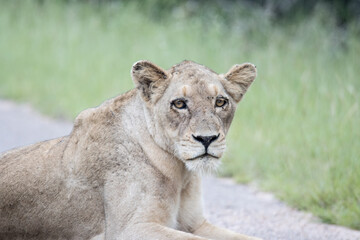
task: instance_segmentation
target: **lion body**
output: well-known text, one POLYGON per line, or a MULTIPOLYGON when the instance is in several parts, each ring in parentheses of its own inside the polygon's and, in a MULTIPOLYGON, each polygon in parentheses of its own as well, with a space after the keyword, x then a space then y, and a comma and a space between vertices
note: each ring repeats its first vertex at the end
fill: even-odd
POLYGON ((222 234, 228 234, 229 238, 223 238, 219 230, 206 222, 202 214, 200 188, 200 174, 192 171, 170 151, 165 150, 153 134, 158 135, 158 127, 151 125, 148 114, 145 109, 144 98, 136 88, 104 103, 98 107, 85 110, 75 119, 74 126, 70 135, 10 151, 0 156, 0 239, 159 239, 206 239, 208 232, 213 232, 214 239, 248 239, 247 237, 221 229, 222 234))

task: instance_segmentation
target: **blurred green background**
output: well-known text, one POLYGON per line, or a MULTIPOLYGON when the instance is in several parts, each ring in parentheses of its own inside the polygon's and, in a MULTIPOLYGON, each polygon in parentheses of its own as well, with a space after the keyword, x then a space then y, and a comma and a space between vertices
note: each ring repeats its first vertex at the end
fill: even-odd
POLYGON ((260 0, 252 1, 232 1, 228 0, 208 1, 201 0, 183 1, 176 0, 130 1, 62 1, 0 0, 0 97, 22 102, 29 102, 43 113, 56 117, 72 119, 83 109, 94 106, 133 87, 130 75, 130 69, 135 60, 146 59, 166 68, 187 59, 201 63, 219 72, 225 72, 235 63, 251 62, 257 65, 258 77, 239 106, 230 131, 227 152, 221 174, 232 177, 241 182, 251 182, 261 188, 275 193, 279 198, 300 209, 310 211, 326 222, 360 229, 360 111, 359 107, 360 87, 360 46, 359 1, 260 0))

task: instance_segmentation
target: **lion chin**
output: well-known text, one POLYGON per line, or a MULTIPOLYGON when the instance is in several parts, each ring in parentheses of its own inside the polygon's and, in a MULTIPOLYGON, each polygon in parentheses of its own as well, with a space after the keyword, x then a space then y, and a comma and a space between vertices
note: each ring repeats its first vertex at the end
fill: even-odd
POLYGON ((203 156, 201 156, 197 158, 190 160, 186 160, 185 165, 188 170, 192 172, 196 172, 200 174, 205 175, 211 174, 217 171, 219 168, 221 164, 221 163, 220 159, 207 155, 203 156))

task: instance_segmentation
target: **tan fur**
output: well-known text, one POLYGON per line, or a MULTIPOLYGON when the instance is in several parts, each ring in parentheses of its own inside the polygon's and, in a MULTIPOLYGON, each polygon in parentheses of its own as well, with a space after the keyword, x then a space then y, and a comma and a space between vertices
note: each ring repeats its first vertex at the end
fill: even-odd
POLYGON ((217 239, 225 240, 254 239, 213 226, 206 221, 202 213, 200 190, 200 172, 212 170, 219 164, 219 160, 225 148, 225 137, 231 122, 239 98, 237 94, 243 94, 255 77, 253 65, 246 65, 244 72, 237 66, 223 77, 203 66, 189 61, 183 62, 166 71, 147 61, 141 61, 134 64, 131 72, 136 88, 97 107, 85 110, 76 118, 72 132, 69 136, 43 142, 10 151, 0 156, 0 239, 113 239, 136 240, 196 240, 217 239), (207 148, 208 155, 203 155, 206 147, 193 136, 218 136, 207 148), (186 99, 187 109, 176 109, 171 103, 176 98, 186 99), (220 108, 214 105, 217 96, 228 98, 228 104, 220 108))

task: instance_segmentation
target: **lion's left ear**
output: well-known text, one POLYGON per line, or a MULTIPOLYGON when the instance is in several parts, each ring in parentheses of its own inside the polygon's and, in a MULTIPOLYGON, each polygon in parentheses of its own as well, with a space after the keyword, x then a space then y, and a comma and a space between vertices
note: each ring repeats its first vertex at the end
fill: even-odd
POLYGON ((235 101, 238 102, 240 101, 247 90, 255 79, 257 74, 256 71, 256 66, 250 63, 243 63, 245 64, 238 65, 238 64, 233 66, 226 74, 221 77, 223 77, 223 81, 222 82, 224 86, 226 91, 230 94, 235 101))
POLYGON ((132 67, 131 75, 134 82, 144 101, 148 103, 154 103, 158 100, 161 95, 165 90, 168 84, 168 80, 170 76, 166 71, 152 63, 148 61, 143 60, 135 63, 132 67))

